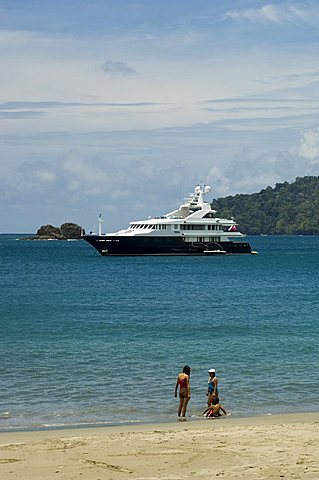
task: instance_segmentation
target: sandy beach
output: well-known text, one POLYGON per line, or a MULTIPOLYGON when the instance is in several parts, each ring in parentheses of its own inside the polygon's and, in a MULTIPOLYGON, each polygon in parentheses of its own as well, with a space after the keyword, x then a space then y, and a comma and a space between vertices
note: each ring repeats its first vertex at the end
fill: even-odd
POLYGON ((161 479, 174 480, 188 478, 202 479, 219 477, 225 479, 243 478, 248 479, 319 479, 319 413, 307 413, 248 418, 232 418, 206 419, 194 421, 115 427, 5 433, 0 433, 0 478, 4 480, 10 479, 41 480, 63 479, 68 480, 80 478, 88 480, 119 479, 161 479))

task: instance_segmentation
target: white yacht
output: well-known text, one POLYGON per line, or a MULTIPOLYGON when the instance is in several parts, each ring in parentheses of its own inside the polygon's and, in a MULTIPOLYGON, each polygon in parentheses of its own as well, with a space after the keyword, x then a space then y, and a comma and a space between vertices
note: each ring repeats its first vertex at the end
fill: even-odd
POLYGON ((229 219, 219 218, 209 203, 204 200, 206 194, 210 192, 210 186, 198 185, 195 189, 178 209, 159 217, 149 218, 145 220, 130 222, 128 228, 114 233, 102 234, 102 220, 100 214, 99 221, 99 234, 90 233, 81 237, 98 250, 101 255, 211 255, 223 253, 228 254, 249 254, 253 253, 248 242, 238 241, 245 236, 237 230, 237 224, 233 218, 229 219))

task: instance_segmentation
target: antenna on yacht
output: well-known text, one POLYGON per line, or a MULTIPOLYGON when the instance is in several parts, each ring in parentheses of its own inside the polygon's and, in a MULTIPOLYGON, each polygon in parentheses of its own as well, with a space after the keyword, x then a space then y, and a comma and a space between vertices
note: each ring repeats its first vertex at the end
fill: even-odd
POLYGON ((102 215, 100 212, 98 219, 98 235, 101 236, 102 234, 102 223, 105 221, 102 219, 102 215))

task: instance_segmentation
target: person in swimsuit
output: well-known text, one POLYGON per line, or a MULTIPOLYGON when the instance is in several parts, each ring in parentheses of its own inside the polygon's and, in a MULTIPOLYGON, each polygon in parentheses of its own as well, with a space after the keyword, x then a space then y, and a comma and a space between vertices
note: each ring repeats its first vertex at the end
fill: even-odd
POLYGON ((223 415, 219 412, 221 412, 225 415, 227 415, 226 411, 223 406, 219 403, 219 398, 217 397, 215 397, 212 402, 212 403, 208 409, 203 413, 206 414, 206 417, 219 417, 223 415))
POLYGON ((215 369, 211 369, 208 371, 209 375, 208 382, 207 399, 207 406, 210 407, 214 398, 218 397, 218 379, 216 376, 215 369))
POLYGON ((187 405, 191 397, 190 390, 190 383, 189 381, 191 368, 187 365, 184 365, 183 372, 178 375, 175 388, 175 399, 177 396, 177 392, 179 387, 179 399, 178 416, 182 422, 186 420, 186 415, 187 405))

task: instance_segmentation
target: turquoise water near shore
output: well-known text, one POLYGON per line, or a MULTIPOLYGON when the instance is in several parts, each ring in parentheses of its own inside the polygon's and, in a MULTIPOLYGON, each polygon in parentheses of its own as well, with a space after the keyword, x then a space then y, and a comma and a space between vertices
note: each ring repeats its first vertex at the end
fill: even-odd
POLYGON ((215 367, 220 384, 220 397, 224 406, 236 416, 318 410, 319 351, 318 346, 319 323, 318 319, 319 237, 247 237, 259 256, 191 257, 102 257, 83 241, 16 241, 17 235, 0 235, 0 371, 1 379, 0 400, 0 430, 57 426, 92 425, 172 420, 176 417, 177 403, 173 396, 176 376, 185 363, 192 367, 191 381, 192 395, 187 414, 196 416, 206 407, 207 369, 215 367), (10 412, 10 418, 1 418, 3 412, 10 412))

